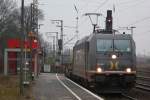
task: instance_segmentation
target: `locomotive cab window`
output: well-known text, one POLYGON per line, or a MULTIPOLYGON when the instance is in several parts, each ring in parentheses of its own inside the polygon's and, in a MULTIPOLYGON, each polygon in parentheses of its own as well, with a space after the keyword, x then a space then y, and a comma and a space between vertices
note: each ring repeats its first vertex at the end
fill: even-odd
POLYGON ((111 40, 97 39, 97 51, 100 52, 112 51, 121 52, 130 52, 131 50, 131 44, 130 40, 111 40))
POLYGON ((97 39, 97 51, 105 51, 103 52, 108 51, 113 51, 113 41, 111 40, 97 39))
POLYGON ((114 51, 126 52, 130 52, 131 51, 131 47, 130 42, 131 44, 130 40, 114 40, 114 51))

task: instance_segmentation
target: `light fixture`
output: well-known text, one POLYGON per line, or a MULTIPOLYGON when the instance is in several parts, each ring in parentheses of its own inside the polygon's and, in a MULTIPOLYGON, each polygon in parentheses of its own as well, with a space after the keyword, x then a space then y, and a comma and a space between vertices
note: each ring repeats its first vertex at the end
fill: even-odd
POLYGON ((34 43, 37 43, 37 39, 34 39, 34 43))
POLYGON ((110 57, 112 57, 112 59, 116 59, 118 57, 114 54, 110 57))
POLYGON ((28 65, 29 65, 29 62, 27 60, 25 64, 28 65))
POLYGON ((131 68, 126 68, 126 72, 129 73, 131 73, 131 68))
POLYGON ((102 68, 98 67, 97 70, 98 73, 102 72, 102 68))

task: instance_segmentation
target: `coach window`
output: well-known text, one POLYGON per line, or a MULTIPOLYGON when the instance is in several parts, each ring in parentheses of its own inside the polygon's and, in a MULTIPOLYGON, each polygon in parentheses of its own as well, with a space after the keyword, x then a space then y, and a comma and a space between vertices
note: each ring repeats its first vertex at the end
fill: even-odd
POLYGON ((103 52, 108 51, 112 51, 113 49, 113 45, 111 44, 113 44, 112 40, 106 40, 98 39, 97 42, 97 51, 105 51, 103 52))

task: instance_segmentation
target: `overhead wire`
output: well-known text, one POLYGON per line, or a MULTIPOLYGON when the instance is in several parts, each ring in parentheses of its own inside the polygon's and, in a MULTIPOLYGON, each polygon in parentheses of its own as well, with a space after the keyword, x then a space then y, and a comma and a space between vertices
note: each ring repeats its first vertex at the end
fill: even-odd
MULTIPOLYGON (((149 0, 137 0, 139 1, 135 3, 134 1, 134 5, 130 5, 131 7, 127 7, 120 10, 121 13, 126 10, 127 12, 127 8, 128 9, 132 7, 139 6, 137 5, 139 4, 143 4, 144 1, 144 3, 149 0)), ((129 24, 126 26, 129 26, 141 23, 142 22, 150 19, 150 15, 149 17, 146 17, 139 20, 136 20, 136 21, 129 24)), ((133 4, 133 3, 132 2, 132 4, 133 4)))
MULTIPOLYGON (((121 14, 123 11, 127 11, 127 10, 132 8, 136 6, 138 6, 142 4, 144 3, 142 2, 147 2, 149 0, 142 0, 142 1, 134 3, 134 5, 132 2, 132 5, 126 5, 126 7, 121 9, 120 10, 121 14)), ((119 6, 119 5, 118 4, 118 6, 119 6)))
POLYGON ((143 37, 146 33, 147 36, 149 32, 150 35, 150 30, 147 31, 141 32, 136 34, 136 37, 138 37, 142 35, 143 37))
MULTIPOLYGON (((150 20, 150 16, 148 17, 146 17, 136 21, 132 23, 127 25, 128 26, 130 26, 141 23, 142 22, 148 20, 150 20)), ((144 36, 143 33, 145 34, 150 33, 150 29, 149 31, 142 32, 135 34, 137 38, 138 37, 142 35, 144 36), (141 35, 141 33, 142 33, 142 34, 141 35)))
MULTIPOLYGON (((129 25, 133 25, 141 22, 146 20, 150 19, 150 17, 145 17, 147 18, 144 18, 140 20, 138 20, 128 25, 129 27, 129 25)), ((105 0, 102 4, 97 7, 94 11, 95 12, 106 4, 109 0, 105 0)), ((137 0, 140 1, 133 4, 136 5, 140 3, 145 2, 145 0, 137 0)), ((127 4, 132 2, 133 3, 132 1, 128 1, 121 4, 127 4)), ((87 18, 83 21, 82 25, 79 26, 81 26, 86 22, 87 18)))
POLYGON ((102 4, 97 7, 93 12, 95 12, 105 5, 109 0, 105 0, 102 4))
POLYGON ((124 4, 132 2, 132 0, 128 0, 130 1, 126 1, 120 2, 120 4, 124 4))
POLYGON ((127 25, 128 26, 137 24, 147 20, 150 20, 150 16, 148 17, 146 17, 136 21, 127 25))
MULTIPOLYGON (((100 4, 95 10, 92 11, 95 12, 105 5, 109 0, 106 0, 100 4)), ((82 23, 80 26, 81 26, 86 22, 88 18, 86 18, 82 23)))
POLYGON ((77 34, 76 33, 73 37, 63 44, 64 45, 68 44, 68 43, 76 38, 77 34))
MULTIPOLYGON (((132 25, 138 23, 139 23, 148 19, 150 19, 150 17, 145 17, 147 18, 144 18, 140 20, 138 20, 128 25, 132 25)), ((109 0, 105 0, 101 5, 97 7, 98 8, 93 11, 96 11, 105 5, 108 1, 109 0)), ((145 2, 145 0, 141 0, 143 1, 139 0, 138 0, 139 2, 134 3, 134 5, 136 5, 140 3, 145 2)), ((86 23, 87 18, 83 21, 82 25, 80 25, 81 27, 84 23, 85 21, 86 23)), ((131 3, 131 1, 127 1, 129 2, 124 2, 124 4, 131 3)), ((133 5, 132 7, 134 7, 133 5)))
POLYGON ((120 1, 119 6, 131 4, 137 2, 142 0, 138 0, 134 1, 136 0, 132 0, 130 1, 121 2, 120 1))
MULTIPOLYGON (((84 6, 85 7, 83 7, 79 10, 82 10, 88 7, 89 5, 90 3, 91 5, 91 2, 87 2, 84 6)), ((92 5, 94 4, 98 4, 97 5, 101 2, 96 1, 98 2, 94 1, 93 3, 93 0, 92 1, 92 5)))

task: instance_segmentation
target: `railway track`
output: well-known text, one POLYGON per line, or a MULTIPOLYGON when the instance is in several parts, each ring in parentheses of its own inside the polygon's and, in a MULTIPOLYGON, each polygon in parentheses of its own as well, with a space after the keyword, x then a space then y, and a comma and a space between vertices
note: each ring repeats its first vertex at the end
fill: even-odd
POLYGON ((124 93, 121 94, 121 95, 130 100, 139 100, 137 98, 130 96, 124 93))
POLYGON ((136 72, 141 73, 149 73, 150 75, 150 71, 144 70, 139 70, 136 72))
POLYGON ((81 85, 82 86, 90 91, 95 94, 103 98, 105 99, 103 100, 139 100, 134 97, 130 96, 129 95, 124 93, 125 94, 121 93, 123 94, 118 93, 120 94, 113 93, 115 94, 111 93, 113 94, 110 93, 109 95, 109 93, 107 94, 108 93, 104 94, 98 93, 95 89, 91 88, 88 88, 83 85, 83 84, 76 82, 78 81, 72 80, 73 81, 77 84, 81 85))
POLYGON ((94 89, 89 89, 88 87, 88 89, 94 93, 102 97, 106 100, 143 100, 141 99, 145 100, 149 100, 147 98, 147 94, 144 93, 147 92, 149 93, 150 89, 150 84, 149 86, 150 82, 150 72, 145 70, 144 71, 142 70, 143 71, 139 71, 137 72, 141 72, 137 74, 137 78, 135 91, 134 89, 132 89, 134 90, 129 93, 115 94, 100 94, 93 90, 94 89), (147 73, 146 75, 144 74, 147 73), (138 92, 138 96, 137 94, 138 92))
POLYGON ((150 85, 149 84, 137 83, 135 84, 137 84, 136 87, 136 88, 148 91, 150 91, 150 85))
POLYGON ((146 70, 139 70, 138 73, 136 84, 136 88, 146 91, 150 91, 150 71, 146 70), (146 75, 143 74, 147 73, 146 74, 146 75))
POLYGON ((104 100, 139 100, 137 98, 129 95, 125 93, 115 94, 117 93, 113 94, 99 94, 99 97, 100 95, 103 99, 104 97, 104 100))

